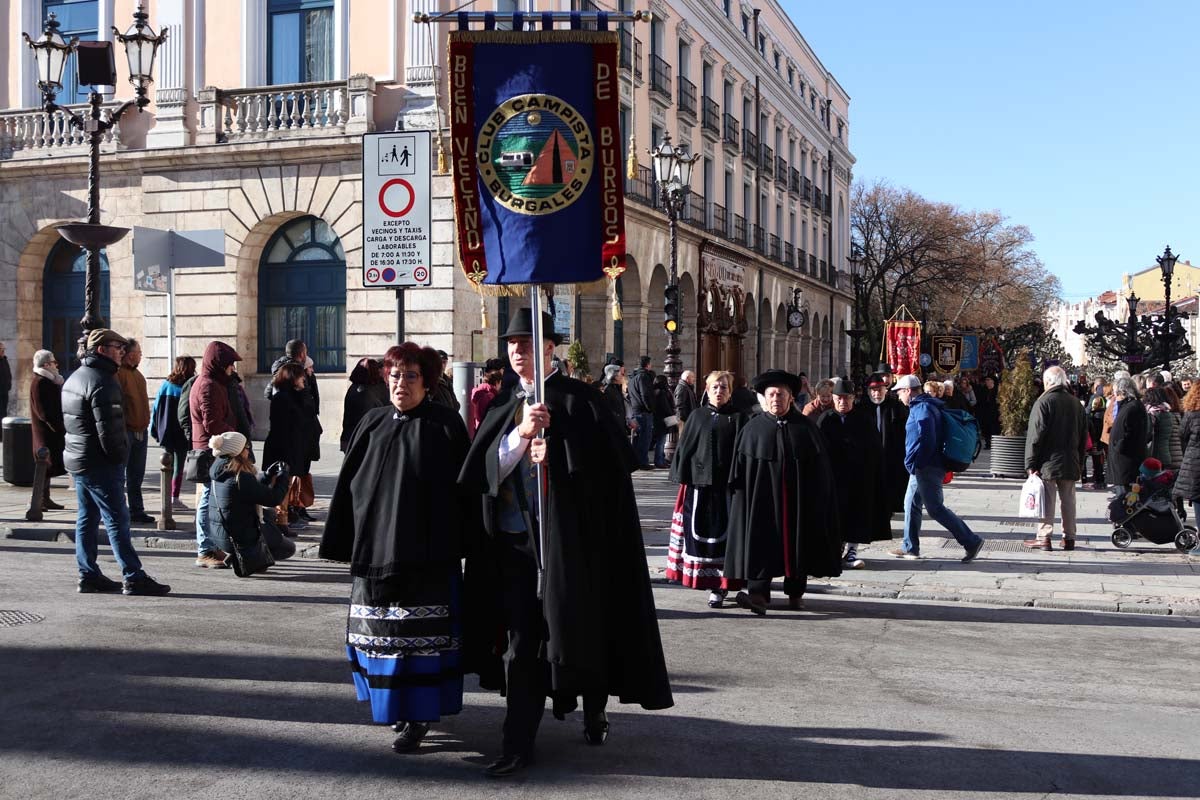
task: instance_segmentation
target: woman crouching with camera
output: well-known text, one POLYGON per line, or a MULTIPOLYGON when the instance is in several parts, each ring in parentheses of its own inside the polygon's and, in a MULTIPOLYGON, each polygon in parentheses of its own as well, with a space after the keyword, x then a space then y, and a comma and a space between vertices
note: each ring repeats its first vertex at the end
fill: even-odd
POLYGON ((245 436, 237 432, 228 432, 210 437, 209 445, 215 459, 210 471, 210 514, 211 536, 228 555, 226 561, 239 577, 246 577, 266 569, 278 560, 284 560, 295 553, 295 544, 289 540, 273 525, 262 521, 261 507, 272 507, 279 504, 288 491, 290 477, 286 463, 278 462, 270 466, 265 474, 259 477, 245 436))

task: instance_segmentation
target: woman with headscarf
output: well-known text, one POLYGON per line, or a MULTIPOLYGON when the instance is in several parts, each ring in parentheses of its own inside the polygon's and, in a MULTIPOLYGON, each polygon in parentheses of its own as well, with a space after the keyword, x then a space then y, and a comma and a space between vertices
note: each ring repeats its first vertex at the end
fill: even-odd
POLYGON ((186 456, 191 446, 190 438, 180 424, 178 411, 183 385, 196 374, 196 363, 194 358, 185 355, 176 357, 172 371, 159 387, 154 402, 151 414, 151 433, 162 448, 174 455, 171 489, 173 505, 178 508, 183 507, 180 499, 186 456))
POLYGON ((36 352, 33 359, 33 377, 30 389, 30 404, 32 423, 32 447, 35 458, 39 448, 46 447, 49 457, 49 462, 42 500, 42 511, 60 510, 64 507, 50 499, 50 479, 66 474, 63 459, 65 447, 65 433, 61 395, 64 378, 59 374, 55 356, 51 351, 42 349, 36 352))
POLYGON ((705 379, 705 402, 691 414, 685 424, 671 466, 670 479, 680 485, 672 520, 666 572, 667 579, 694 589, 710 591, 708 605, 713 608, 721 608, 729 588, 740 588, 725 582, 723 573, 730 498, 728 482, 736 438, 747 417, 730 403, 735 379, 730 372, 713 371, 705 379))
POLYGON ((344 453, 358 423, 366 413, 372 409, 389 405, 386 384, 383 379, 380 362, 370 358, 361 358, 349 376, 350 385, 344 399, 342 430, 340 440, 340 450, 344 453))
POLYGON ((438 352, 409 342, 389 349, 383 363, 392 405, 367 412, 351 437, 334 493, 319 553, 322 558, 349 563, 353 581, 347 630, 347 649, 359 701, 370 701, 374 722, 395 725, 395 752, 415 752, 432 723, 461 711, 463 688, 461 653, 461 562, 466 544, 479 532, 479 504, 456 481, 470 444, 460 414, 430 400, 442 372, 438 352))

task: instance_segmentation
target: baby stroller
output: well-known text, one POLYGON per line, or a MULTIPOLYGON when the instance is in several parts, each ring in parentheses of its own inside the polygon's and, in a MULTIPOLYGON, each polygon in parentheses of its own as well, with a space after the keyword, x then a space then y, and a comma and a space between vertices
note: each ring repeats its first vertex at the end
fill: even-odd
POLYGON ((1139 476, 1134 490, 1111 501, 1109 508, 1109 519, 1116 524, 1111 537, 1112 545, 1122 549, 1128 548, 1134 540, 1143 539, 1154 544, 1167 544, 1173 542, 1178 550, 1185 552, 1195 547, 1200 539, 1195 527, 1183 523, 1172 494, 1176 476, 1173 470, 1165 470, 1151 477, 1139 476))

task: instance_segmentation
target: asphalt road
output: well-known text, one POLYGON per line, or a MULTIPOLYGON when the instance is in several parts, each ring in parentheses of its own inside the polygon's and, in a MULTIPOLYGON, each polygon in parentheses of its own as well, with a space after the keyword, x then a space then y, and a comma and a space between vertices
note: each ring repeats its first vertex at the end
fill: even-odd
MULTIPOLYGON (((1200 678, 1200 619, 810 596, 805 613, 776 608, 763 620, 736 609, 709 611, 704 594, 662 585, 654 588, 677 707, 657 714, 613 705, 611 739, 602 749, 583 744, 580 718, 543 722, 536 767, 506 784, 486 781, 480 770, 498 750, 503 700, 469 685, 465 712, 435 727, 418 755, 393 755, 390 729, 371 724, 368 710, 355 702, 341 643, 349 582, 343 567, 314 561, 285 563, 254 579, 195 569, 186 551, 145 552, 148 572, 175 587, 169 598, 77 595, 70 545, 0 540, 0 610, 32 613, 44 619, 0 630, 0 798, 306 798, 649 797, 726 798, 747 796, 822 798, 1195 797, 1200 794, 1200 678)), ((102 565, 115 576, 116 565, 104 554, 102 565)))

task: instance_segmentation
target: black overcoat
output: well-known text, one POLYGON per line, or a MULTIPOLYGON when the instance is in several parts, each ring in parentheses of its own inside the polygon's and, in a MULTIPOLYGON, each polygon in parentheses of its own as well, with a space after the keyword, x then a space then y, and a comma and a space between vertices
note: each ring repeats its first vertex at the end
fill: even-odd
POLYGON ((694 487, 726 487, 732 465, 736 436, 748 418, 729 401, 718 410, 706 403, 692 412, 685 424, 671 464, 670 479, 676 483, 694 487))
POLYGON ((313 443, 320 438, 316 409, 313 405, 312 396, 307 390, 289 387, 277 391, 270 401, 270 428, 263 449, 264 466, 269 466, 278 460, 288 464, 292 477, 302 477, 310 474, 313 457, 313 443))
POLYGON ((1107 477, 1110 483, 1117 485, 1130 485, 1136 480, 1140 466, 1146 457, 1146 447, 1149 436, 1149 417, 1141 400, 1128 398, 1120 401, 1110 436, 1109 455, 1109 473, 1107 477))
POLYGON ((745 580, 787 576, 835 577, 841 574, 841 534, 827 446, 815 423, 793 408, 783 419, 763 412, 747 421, 738 436, 730 479, 732 498, 725 567, 726 577, 745 580), (786 520, 783 513, 783 486, 786 468, 788 483, 786 520))
MULTIPOLYGON (((556 699, 598 690, 651 710, 673 706, 631 478, 635 460, 621 423, 594 387, 556 373, 545 381, 545 401, 552 419, 546 432, 548 488, 545 519, 546 540, 543 610, 547 634, 542 651, 551 668, 551 686, 556 699)), ((476 558, 467 558, 464 668, 495 679, 502 648, 498 579, 488 547, 476 558)), ((484 528, 491 537, 499 533, 499 441, 508 433, 519 403, 527 402, 517 389, 505 389, 494 399, 477 432, 459 480, 482 499, 484 528)))
POLYGON ((842 534, 845 541, 861 544, 890 539, 890 511, 886 506, 886 496, 883 472, 883 446, 870 414, 875 408, 858 405, 844 418, 834 409, 826 411, 816 421, 828 445, 842 534))
POLYGON ((867 401, 862 406, 881 440, 883 449, 883 473, 885 504, 881 510, 889 514, 904 511, 904 500, 910 475, 904 465, 906 445, 906 424, 908 416, 908 408, 893 395, 888 394, 879 406, 867 401))
POLYGON ((47 474, 49 478, 66 474, 63 458, 65 447, 65 430, 62 407, 62 389, 60 384, 35 373, 30 386, 30 401, 32 424, 32 448, 35 455, 40 447, 47 447, 50 458, 50 465, 47 474))
MULTIPOLYGON (((1189 499, 1200 499, 1200 411, 1188 411, 1183 416, 1181 427, 1181 441, 1184 454, 1175 485, 1174 494, 1189 499)), ((1200 514, 1200 507, 1196 510, 1200 514)))
POLYGON ((437 565, 461 559, 472 537, 479 536, 478 504, 456 481, 469 445, 465 426, 459 414, 429 399, 402 415, 392 405, 367 411, 349 442, 331 502, 319 551, 320 558, 351 563, 351 575, 371 579, 387 579, 417 565, 437 565))

